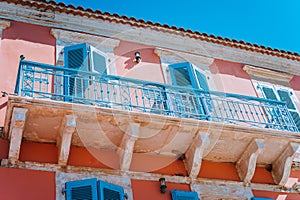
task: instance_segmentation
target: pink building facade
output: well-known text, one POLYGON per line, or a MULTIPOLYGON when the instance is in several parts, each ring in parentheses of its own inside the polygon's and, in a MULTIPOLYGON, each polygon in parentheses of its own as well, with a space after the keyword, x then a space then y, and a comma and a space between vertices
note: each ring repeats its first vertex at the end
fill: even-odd
POLYGON ((300 199, 299 188, 300 168, 299 160, 300 58, 298 54, 236 41, 130 18, 44 1, 6 1, 0 2, 0 61, 1 65, 0 86, 3 95, 0 101, 0 160, 0 193, 3 199, 135 199, 163 199, 167 200, 186 199, 268 199, 293 200, 300 199))

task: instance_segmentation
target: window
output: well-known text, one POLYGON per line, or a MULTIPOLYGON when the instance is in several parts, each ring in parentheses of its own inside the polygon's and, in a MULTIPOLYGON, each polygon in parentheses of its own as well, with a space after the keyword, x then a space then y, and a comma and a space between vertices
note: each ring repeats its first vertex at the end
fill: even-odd
MULTIPOLYGON (((285 102, 287 106, 288 110, 294 121, 298 129, 299 131, 300 129, 300 118, 299 113, 295 104, 296 97, 292 89, 291 89, 284 87, 275 85, 271 85, 266 83, 258 83, 256 88, 262 92, 263 97, 267 99, 285 102)), ((277 113, 273 113, 274 116, 277 113)))
POLYGON ((172 190, 171 192, 172 198, 172 200, 199 200, 199 198, 197 192, 191 192, 176 190, 172 190))
POLYGON ((187 62, 185 63, 181 63, 169 65, 170 72, 172 80, 172 84, 174 85, 187 87, 191 87, 195 89, 200 89, 208 91, 209 89, 207 81, 205 75, 199 71, 194 68, 192 64, 191 64, 187 62))
POLYGON ((119 200, 124 200, 124 194, 123 187, 117 185, 102 181, 95 179, 97 178, 91 178, 93 179, 80 180, 67 182, 65 185, 66 186, 65 193, 66 200, 119 200))
POLYGON ((108 74, 107 67, 107 60, 104 54, 95 48, 86 44, 78 44, 70 46, 64 48, 64 58, 65 68, 76 70, 76 72, 72 71, 68 72, 68 70, 65 74, 67 77, 64 78, 64 95, 68 96, 72 96, 80 99, 81 97, 83 100, 86 89, 89 87, 90 82, 84 72, 90 72, 97 73, 101 75, 108 74))
POLYGON ((197 89, 205 91, 209 91, 208 83, 204 74, 198 70, 190 63, 186 62, 187 63, 181 63, 169 65, 170 73, 173 85, 191 88, 191 90, 187 89, 182 89, 178 94, 174 94, 174 97, 168 98, 175 100, 171 104, 172 110, 174 110, 175 115, 179 115, 179 116, 196 118, 203 119, 207 119, 211 108, 208 105, 206 101, 210 99, 208 92, 206 95, 202 94, 192 89, 197 89))

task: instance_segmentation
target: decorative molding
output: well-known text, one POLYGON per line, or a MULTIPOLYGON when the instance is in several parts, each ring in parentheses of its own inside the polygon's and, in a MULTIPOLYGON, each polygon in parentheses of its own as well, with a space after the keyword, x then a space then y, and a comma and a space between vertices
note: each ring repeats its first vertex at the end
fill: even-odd
POLYGON ((189 62, 201 68, 201 66, 204 67, 208 67, 213 63, 214 59, 211 57, 207 57, 199 55, 191 54, 183 52, 171 50, 164 49, 162 48, 156 47, 154 51, 160 58, 162 62, 162 63, 171 64, 182 62, 189 62))
POLYGON ((9 148, 8 159, 13 162, 17 161, 19 158, 21 144, 22 140, 23 132, 25 124, 26 118, 26 114, 28 110, 29 109, 15 107, 13 110, 12 119, 12 121, 10 127, 9 135, 10 143, 9 148))
POLYGON ((190 177, 190 178, 194 179, 197 178, 201 168, 202 159, 204 150, 208 147, 210 143, 209 134, 208 132, 198 132, 192 143, 189 148, 185 154, 186 158, 185 163, 186 169, 190 177))
POLYGON ((215 58, 234 62, 247 64, 255 66, 260 66, 269 69, 300 75, 300 62, 293 60, 261 53, 251 51, 223 45, 210 42, 185 36, 182 32, 178 31, 167 30, 163 28, 143 27, 134 27, 129 24, 116 23, 112 21, 106 21, 101 19, 89 18, 85 16, 77 16, 71 15, 73 20, 70 20, 70 14, 58 12, 47 11, 39 15, 33 14, 37 12, 34 8, 25 7, 21 5, 10 4, 5 2, 0 2, 0 7, 6 11, 2 14, 2 18, 11 19, 18 21, 46 26, 54 28, 84 33, 111 38, 149 45, 196 55, 215 58))
POLYGON ((237 167, 237 171, 241 180, 246 183, 250 183, 255 171, 257 158, 258 156, 262 151, 265 147, 264 143, 264 139, 253 139, 245 150, 240 158, 237 162, 236 167, 237 167))
POLYGON ((1 159, 1 167, 16 168, 36 170, 54 172, 75 173, 80 176, 84 174, 86 175, 85 177, 115 176, 124 177, 128 177, 132 179, 140 180, 153 181, 157 181, 163 176, 166 180, 166 182, 175 183, 187 184, 191 184, 191 189, 200 193, 200 194, 204 194, 199 190, 197 189, 198 185, 206 185, 211 187, 218 186, 224 186, 222 187, 230 186, 234 186, 238 188, 243 187, 248 188, 248 187, 252 190, 268 191, 273 192, 283 192, 295 194, 299 194, 298 190, 290 189, 286 189, 281 186, 277 185, 258 183, 251 183, 251 185, 247 186, 242 182, 235 181, 221 180, 215 180, 203 178, 192 179, 188 177, 177 176, 171 175, 150 173, 144 172, 123 171, 112 169, 106 169, 86 167, 68 166, 62 166, 57 164, 43 163, 34 162, 28 161, 25 162, 21 161, 16 161, 14 164, 7 159, 1 159))
POLYGON ((272 164, 272 172, 273 178, 275 183, 279 185, 284 186, 288 180, 290 173, 293 160, 300 145, 299 143, 291 142, 288 145, 278 157, 272 164))
POLYGON ((293 74, 276 71, 268 69, 266 69, 249 65, 246 65, 242 68, 251 76, 252 76, 260 78, 270 79, 274 81, 288 82, 293 78, 293 74))
POLYGON ((104 50, 104 52, 112 52, 115 47, 119 46, 120 40, 105 37, 82 33, 60 29, 52 28, 50 33, 58 40, 62 41, 66 41, 76 43, 86 43, 95 47, 99 49, 100 50, 104 50))
POLYGON ((76 116, 72 115, 66 115, 63 121, 62 122, 57 140, 58 152, 58 164, 61 165, 67 165, 67 161, 68 161, 71 144, 72 136, 75 131, 76 125, 76 116))
POLYGON ((132 158, 133 154, 134 146, 135 142, 138 138, 140 134, 140 124, 138 123, 129 123, 128 131, 126 131, 124 135, 119 149, 118 148, 118 153, 120 157, 120 169, 123 171, 128 171, 130 168, 132 158))

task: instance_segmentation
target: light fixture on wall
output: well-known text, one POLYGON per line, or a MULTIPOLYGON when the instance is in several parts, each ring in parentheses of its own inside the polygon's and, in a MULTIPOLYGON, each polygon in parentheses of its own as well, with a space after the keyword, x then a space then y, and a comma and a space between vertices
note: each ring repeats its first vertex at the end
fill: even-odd
POLYGON ((165 192, 166 194, 166 187, 167 189, 165 178, 161 178, 159 179, 160 185, 160 192, 164 194, 165 192))
POLYGON ((25 56, 24 55, 20 55, 20 60, 24 60, 25 58, 25 56))
POLYGON ((141 58, 140 53, 138 50, 136 53, 135 51, 135 62, 137 63, 141 62, 141 58))

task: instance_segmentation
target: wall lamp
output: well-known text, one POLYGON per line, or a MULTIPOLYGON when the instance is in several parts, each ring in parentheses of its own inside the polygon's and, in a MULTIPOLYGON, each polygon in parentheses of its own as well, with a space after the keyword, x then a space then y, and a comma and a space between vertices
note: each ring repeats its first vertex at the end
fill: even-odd
POLYGON ((166 193, 166 187, 167 189, 165 178, 161 178, 159 179, 160 185, 160 191, 162 194, 166 193))
POLYGON ((142 60, 141 59, 140 52, 138 51, 136 52, 135 53, 135 62, 138 63, 142 60))
POLYGON ((25 58, 25 56, 24 55, 20 55, 20 60, 24 60, 25 58))

